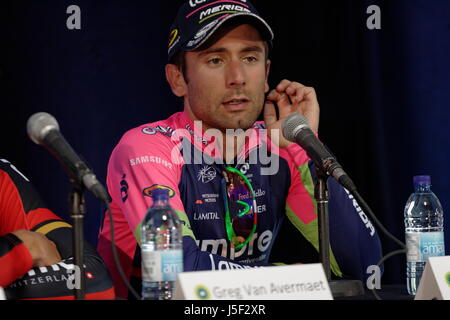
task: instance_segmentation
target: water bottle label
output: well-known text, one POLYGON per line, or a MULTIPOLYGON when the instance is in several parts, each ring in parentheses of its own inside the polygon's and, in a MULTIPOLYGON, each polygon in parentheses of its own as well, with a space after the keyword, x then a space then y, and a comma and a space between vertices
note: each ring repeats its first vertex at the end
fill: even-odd
POLYGON ((183 272, 183 253, 181 249, 179 250, 155 251, 142 251, 142 279, 145 281, 175 281, 178 273, 183 272))
POLYGON ((407 232, 406 235, 407 257, 407 262, 426 262, 429 257, 440 256, 445 256, 444 236, 443 232, 407 232))

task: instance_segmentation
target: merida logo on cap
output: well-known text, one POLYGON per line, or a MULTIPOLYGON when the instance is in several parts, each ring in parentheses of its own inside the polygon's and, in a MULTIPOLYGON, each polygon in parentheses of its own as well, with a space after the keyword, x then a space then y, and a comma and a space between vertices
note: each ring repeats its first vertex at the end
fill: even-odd
POLYGON ((242 6, 236 5, 231 5, 225 4, 227 5, 219 5, 215 7, 209 8, 201 12, 199 18, 200 19, 199 23, 202 23, 207 20, 213 17, 220 15, 228 14, 232 14, 240 12, 245 12, 250 13, 252 12, 248 9, 242 6))
POLYGON ((194 10, 185 16, 187 20, 201 10, 203 10, 200 14, 200 20, 206 15, 213 15, 211 14, 218 15, 222 11, 245 11, 250 12, 250 6, 246 4, 235 1, 216 1, 202 6, 194 10), (205 10, 202 9, 208 8, 205 10), (211 6, 216 5, 213 7, 211 6))

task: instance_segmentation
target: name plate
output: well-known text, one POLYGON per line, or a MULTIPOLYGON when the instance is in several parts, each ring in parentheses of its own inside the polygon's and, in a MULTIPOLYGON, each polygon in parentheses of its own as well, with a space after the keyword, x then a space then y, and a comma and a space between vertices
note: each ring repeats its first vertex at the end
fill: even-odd
POLYGON ((443 300, 450 300, 450 256, 441 256, 437 257, 430 257, 427 262, 414 300, 430 300, 434 299, 443 300))
POLYGON ((333 298, 321 263, 315 264, 265 267, 261 268, 241 269, 217 271, 207 271, 187 272, 179 273, 175 288, 174 297, 175 300, 285 300, 332 300, 333 298))

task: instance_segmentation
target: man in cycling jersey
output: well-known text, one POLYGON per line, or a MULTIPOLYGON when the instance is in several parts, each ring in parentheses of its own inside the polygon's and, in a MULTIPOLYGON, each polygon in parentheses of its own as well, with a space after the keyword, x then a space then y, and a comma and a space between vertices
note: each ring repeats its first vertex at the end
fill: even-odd
MULTIPOLYGON (((125 133, 113 151, 108 164, 107 183, 112 200, 111 206, 114 222, 116 244, 122 266, 127 277, 139 293, 140 287, 141 268, 139 243, 141 223, 148 208, 152 205, 151 192, 154 188, 169 188, 170 204, 176 211, 183 224, 184 271, 219 270, 275 265, 270 258, 272 247, 283 223, 292 224, 297 232, 318 250, 317 206, 314 196, 315 166, 301 147, 286 140, 281 133, 282 122, 291 113, 303 114, 309 121, 311 129, 317 134, 319 123, 319 106, 314 88, 285 79, 270 91, 268 83, 270 64, 269 55, 273 37, 273 31, 249 1, 190 1, 182 4, 170 30, 166 71, 166 77, 173 93, 184 101, 184 109, 165 120, 144 124, 125 133), (250 219, 245 222, 248 233, 238 234, 238 227, 227 218, 239 203, 247 207, 250 219), (261 113, 264 121, 256 121, 261 113)), ((380 240, 373 226, 346 190, 330 179, 329 183, 330 199, 329 206, 330 218, 331 266, 334 277, 365 279, 367 266, 377 263, 381 256, 380 240)), ((100 235, 98 249, 111 271, 119 297, 130 297, 116 270, 110 248, 110 223, 106 216, 100 235)), ((294 242, 290 244, 292 257, 300 256, 303 247, 294 242)))

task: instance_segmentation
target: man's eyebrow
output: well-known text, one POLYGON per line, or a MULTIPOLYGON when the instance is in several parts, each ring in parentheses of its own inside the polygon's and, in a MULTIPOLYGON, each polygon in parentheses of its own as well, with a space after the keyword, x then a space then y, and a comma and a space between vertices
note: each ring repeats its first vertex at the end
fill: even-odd
POLYGON ((209 49, 199 52, 199 56, 204 56, 210 54, 218 53, 222 53, 227 51, 227 49, 220 47, 219 48, 215 48, 209 49))
POLYGON ((261 53, 263 52, 263 48, 259 46, 249 46, 251 47, 247 47, 240 51, 243 52, 257 52, 261 53))
MULTIPOLYGON (((203 56, 216 53, 223 53, 228 51, 227 49, 222 47, 217 47, 219 48, 213 48, 209 49, 199 52, 199 56, 203 56)), ((262 53, 263 52, 263 48, 259 46, 248 46, 239 51, 242 52, 258 52, 262 53)))

